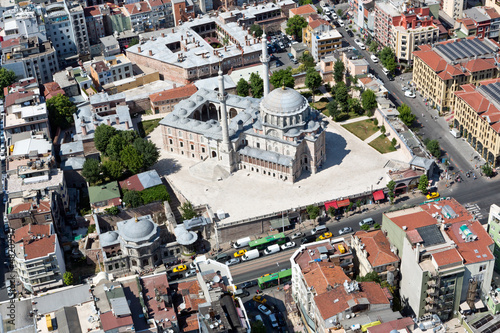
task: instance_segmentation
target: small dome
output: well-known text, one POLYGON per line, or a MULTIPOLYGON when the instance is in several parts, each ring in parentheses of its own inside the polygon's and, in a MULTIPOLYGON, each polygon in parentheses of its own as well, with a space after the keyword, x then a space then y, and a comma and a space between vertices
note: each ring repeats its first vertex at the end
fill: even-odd
POLYGON ((314 120, 310 120, 308 123, 307 127, 308 129, 312 129, 316 126, 316 122, 314 120))
POLYGON ((177 237, 176 241, 182 245, 190 245, 194 243, 198 238, 197 234, 194 232, 191 231, 183 233, 177 237))
POLYGON ((307 105, 307 101, 304 96, 299 93, 293 89, 289 88, 277 88, 264 97, 261 103, 263 108, 267 111, 274 114, 280 114, 285 115, 298 113, 298 112, 303 110, 307 105))
POLYGON ((201 95, 197 95, 196 98, 196 99, 198 102, 202 102, 204 99, 201 95))
POLYGON ((294 128, 290 129, 287 133, 287 134, 292 135, 297 135, 299 132, 297 128, 294 128))
POLYGON ((100 235, 100 238, 101 242, 108 243, 108 244, 111 243, 115 242, 118 238, 118 233, 114 231, 110 231, 100 235))
POLYGON ((190 99, 187 103, 187 105, 190 109, 191 108, 195 107, 196 103, 191 100, 190 99))
POLYGON ((189 122, 191 120, 188 118, 184 118, 180 120, 180 122, 181 124, 185 124, 189 122))
POLYGON ((154 223, 150 219, 146 218, 141 218, 136 221, 135 219, 128 220, 123 226, 123 236, 129 239, 135 240, 139 240, 146 237, 151 234, 154 230, 154 223))
POLYGON ((187 114, 187 110, 183 108, 182 107, 179 111, 179 114, 182 115, 186 115, 187 114))
POLYGON ((180 118, 176 115, 172 114, 171 119, 174 121, 176 121, 180 118))
POLYGON ((206 122, 202 128, 205 129, 209 129, 213 126, 211 124, 207 123, 206 122))

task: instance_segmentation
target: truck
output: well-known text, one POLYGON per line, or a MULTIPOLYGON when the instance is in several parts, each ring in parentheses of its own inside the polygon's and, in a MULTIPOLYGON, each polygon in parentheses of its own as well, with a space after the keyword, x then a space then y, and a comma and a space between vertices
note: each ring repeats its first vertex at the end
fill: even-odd
POLYGON ((280 245, 276 244, 268 246, 264 251, 264 254, 267 255, 269 255, 280 251, 280 245))
POLYGON ((244 238, 238 239, 233 245, 234 248, 240 248, 248 246, 251 240, 250 241, 250 237, 246 237, 244 238))
POLYGON ((242 260, 245 261, 246 261, 258 258, 260 255, 258 248, 253 250, 248 251, 242 256, 242 260))
POLYGON ((456 138, 460 138, 461 135, 460 134, 459 130, 455 128, 454 128, 450 130, 450 133, 456 138))

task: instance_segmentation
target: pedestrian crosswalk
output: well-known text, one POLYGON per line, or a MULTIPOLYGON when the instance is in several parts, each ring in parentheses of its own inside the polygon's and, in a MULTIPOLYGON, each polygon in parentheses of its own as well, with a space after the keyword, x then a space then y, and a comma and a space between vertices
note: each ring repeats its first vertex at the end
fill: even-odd
POLYGON ((475 204, 468 203, 463 206, 467 209, 467 211, 473 215, 474 219, 475 219, 479 220, 483 218, 483 216, 481 212, 481 208, 476 204, 475 204))

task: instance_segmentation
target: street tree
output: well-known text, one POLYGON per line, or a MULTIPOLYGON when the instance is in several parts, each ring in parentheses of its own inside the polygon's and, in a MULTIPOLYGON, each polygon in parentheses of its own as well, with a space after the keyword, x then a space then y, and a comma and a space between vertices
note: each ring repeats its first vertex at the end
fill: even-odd
POLYGON ((16 80, 16 76, 15 72, 2 67, 1 69, 0 67, 0 99, 4 99, 4 88, 9 86, 15 82, 16 80))
POLYGON ((319 216, 320 212, 320 208, 318 206, 312 205, 310 205, 306 207, 307 214, 308 212, 309 219, 314 220, 319 216))
POLYGON ((238 96, 247 97, 249 94, 250 86, 248 82, 243 78, 240 78, 240 79, 237 84, 236 91, 237 89, 237 94, 238 96))
POLYGON ((287 67, 289 68, 279 70, 274 72, 270 77, 270 83, 276 88, 286 86, 284 87, 294 88, 295 86, 295 79, 292 75, 292 71, 291 67, 287 67))
POLYGON ((343 81, 344 77, 345 67, 343 61, 342 62, 339 58, 334 64, 334 79, 336 83, 343 81))
POLYGON ((488 177, 492 177, 494 174, 494 172, 492 168, 489 164, 484 164, 482 167, 482 172, 488 177))
POLYGON ((144 161, 143 157, 139 151, 132 145, 127 145, 120 154, 121 160, 125 167, 129 170, 134 174, 138 173, 142 170, 144 165, 144 161))
POLYGON ((133 190, 129 190, 124 193, 123 197, 123 201, 126 205, 126 206, 130 208, 134 208, 139 207, 143 205, 143 201, 139 192, 133 190))
POLYGON ((369 45, 369 51, 372 53, 376 53, 378 50, 378 43, 374 40, 373 39, 369 45))
POLYGON ((83 164, 82 175, 90 184, 94 184, 98 182, 101 178, 101 166, 98 160, 91 158, 87 158, 83 164))
POLYGON ((373 115, 373 112, 377 106, 377 102, 375 93, 371 90, 370 89, 366 89, 361 95, 361 103, 364 110, 366 110, 369 116, 373 115))
POLYGON ((254 72, 252 72, 250 78, 250 85, 252 96, 255 98, 261 98, 263 95, 263 80, 260 76, 260 75, 254 72))
POLYGON ((351 212, 355 204, 355 203, 351 201, 350 203, 349 201, 348 212, 351 212))
POLYGON ((71 102, 67 96, 62 94, 59 94, 47 100, 46 104, 51 122, 51 125, 55 131, 59 127, 63 129, 67 128, 74 122, 73 115, 77 110, 76 106, 71 102))
POLYGON ((401 120, 406 126, 411 128, 413 125, 414 120, 415 122, 416 117, 412 112, 410 107, 406 104, 404 102, 402 105, 397 108, 397 109, 399 113, 399 117, 401 120))
POLYGON ((438 158, 441 156, 441 152, 440 145, 438 140, 429 140, 426 145, 426 147, 431 154, 435 157, 438 158))
POLYGON ((302 41, 302 30, 307 26, 307 22, 303 17, 299 15, 296 15, 289 19, 288 18, 286 32, 288 35, 295 36, 295 40, 302 41))
POLYGON ((421 174, 418 185, 418 188, 425 196, 428 192, 428 179, 426 175, 424 173, 422 176, 421 174))
POLYGON ((250 32, 251 30, 252 34, 255 34, 255 37, 261 37, 263 33, 263 31, 260 25, 256 24, 254 24, 250 27, 250 32))
MULTIPOLYGON (((266 333, 267 331, 267 330, 264 324, 261 320, 256 320, 251 322, 251 333, 266 333)), ((310 0, 299 0, 302 1, 312 1, 310 0)))
POLYGON ((391 205, 394 202, 395 194, 394 192, 396 184, 392 179, 387 185, 388 190, 389 201, 390 199, 391 205))
POLYGON ((100 124, 95 130, 94 137, 95 148, 101 152, 105 152, 108 144, 111 139, 116 133, 117 132, 115 128, 104 124, 100 124))
POLYGON ((311 67, 307 71, 305 80, 305 84, 308 89, 314 94, 315 91, 320 87, 322 83, 322 79, 320 75, 315 69, 311 67))

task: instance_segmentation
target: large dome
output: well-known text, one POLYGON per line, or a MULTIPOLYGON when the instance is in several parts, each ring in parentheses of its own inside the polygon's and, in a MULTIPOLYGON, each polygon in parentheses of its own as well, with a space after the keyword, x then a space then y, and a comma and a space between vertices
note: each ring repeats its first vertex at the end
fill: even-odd
POLYGON ((288 88, 279 88, 275 89, 269 93, 266 97, 264 97, 261 103, 262 107, 268 112, 273 114, 282 115, 288 115, 297 113, 301 111, 308 106, 307 101, 304 96, 299 93, 293 89, 286 87, 288 88))
POLYGON ((148 218, 142 217, 138 219, 133 219, 126 221, 122 228, 123 236, 130 240, 140 240, 145 238, 151 234, 155 228, 154 223, 148 218))

